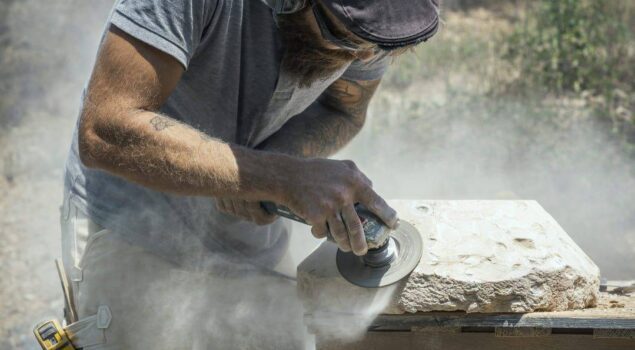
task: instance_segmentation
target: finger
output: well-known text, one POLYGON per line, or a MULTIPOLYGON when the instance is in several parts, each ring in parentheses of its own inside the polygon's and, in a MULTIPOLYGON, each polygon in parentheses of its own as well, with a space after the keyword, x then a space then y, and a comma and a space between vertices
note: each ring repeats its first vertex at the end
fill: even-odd
POLYGON ((362 197, 360 202, 368 209, 379 217, 388 227, 392 229, 396 229, 398 225, 398 219, 397 212, 385 202, 385 200, 378 195, 372 188, 366 187, 365 191, 363 192, 362 197))
POLYGON ((249 201, 245 203, 245 207, 249 213, 255 223, 259 225, 264 225, 272 223, 277 219, 277 216, 268 212, 262 208, 259 202, 249 201))
POLYGON ((362 182, 366 185, 370 187, 374 186, 373 185, 371 180, 361 171, 359 169, 355 163, 353 161, 349 160, 343 160, 343 161, 350 169, 354 170, 359 177, 360 181, 362 182))
POLYGON ((365 183, 368 186, 372 188, 373 187, 373 183, 372 182, 366 175, 360 172, 362 179, 365 183))
POLYGON ((326 223, 322 223, 324 224, 316 224, 312 226, 311 231, 314 237, 319 239, 324 238, 327 236, 328 230, 326 223))
POLYGON ((352 205, 348 205, 342 209, 342 217, 347 228, 349 239, 353 251, 357 256, 364 255, 367 253, 368 248, 364 233, 362 224, 360 219, 357 213, 352 205))
POLYGON ((351 244, 349 240, 349 236, 345 225, 340 215, 338 214, 332 216, 327 220, 328 226, 331 235, 342 251, 347 252, 351 251, 351 244))

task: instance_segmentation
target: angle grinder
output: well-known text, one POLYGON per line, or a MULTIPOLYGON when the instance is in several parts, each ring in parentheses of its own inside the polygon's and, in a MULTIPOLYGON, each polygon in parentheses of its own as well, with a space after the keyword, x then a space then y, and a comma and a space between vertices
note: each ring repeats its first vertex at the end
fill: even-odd
MULTIPOLYGON (((418 231, 410 224, 406 222, 401 222, 396 230, 391 230, 373 213, 362 205, 357 203, 355 209, 363 226, 366 241, 369 249, 365 256, 357 256, 352 252, 344 252, 338 249, 336 256, 336 264, 340 273, 345 279, 354 284, 366 288, 387 286, 396 282, 407 276, 419 263, 422 253, 422 239, 418 231)), ((278 215, 301 223, 308 224, 305 220, 294 213, 289 208, 270 202, 260 202, 263 209, 271 214, 278 215)), ((334 242, 330 233, 327 239, 334 242)))

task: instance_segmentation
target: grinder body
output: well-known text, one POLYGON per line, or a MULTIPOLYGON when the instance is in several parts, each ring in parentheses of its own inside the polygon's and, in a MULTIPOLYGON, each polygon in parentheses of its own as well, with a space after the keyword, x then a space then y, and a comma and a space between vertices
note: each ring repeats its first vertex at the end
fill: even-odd
MULTIPOLYGON (((386 286, 402 279, 414 269, 420 260, 422 252, 422 240, 417 230, 410 224, 402 222, 396 231, 392 231, 373 213, 358 203, 355 208, 362 224, 365 237, 369 249, 365 256, 357 256, 350 252, 337 251, 336 264, 341 275, 350 282, 356 285, 369 288, 386 286)), ((297 215, 288 208, 271 202, 260 202, 263 209, 269 213, 282 216, 301 223, 308 224, 304 219, 297 215)), ((334 241, 330 233, 327 240, 334 241)))
MULTIPOLYGON (((365 237, 369 250, 377 249, 387 244, 390 233, 390 229, 381 221, 381 219, 361 204, 356 204, 355 209, 361 221, 365 237)), ((308 224, 305 220, 293 212, 288 208, 284 206, 278 205, 272 202, 261 202, 261 205, 265 211, 271 214, 278 215, 301 223, 308 224)), ((333 241, 333 238, 329 235, 328 239, 333 241)))

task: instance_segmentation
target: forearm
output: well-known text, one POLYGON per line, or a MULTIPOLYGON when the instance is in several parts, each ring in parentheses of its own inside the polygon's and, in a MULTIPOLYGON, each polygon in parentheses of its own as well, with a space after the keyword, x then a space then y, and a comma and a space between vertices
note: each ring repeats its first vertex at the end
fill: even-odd
POLYGON ((257 146, 258 149, 282 153, 300 157, 329 157, 345 146, 361 129, 363 125, 363 118, 356 118, 316 101, 301 114, 294 117, 289 121, 277 132, 257 146))
POLYGON ((368 105, 380 81, 354 81, 341 78, 331 84, 315 102, 301 114, 292 118, 277 132, 257 146, 258 149, 268 150, 303 157, 326 157, 332 155, 346 145, 361 129, 364 124, 368 105))
MULTIPOLYGON (((220 141, 175 120, 151 111, 111 111, 108 118, 96 118, 86 115, 80 125, 80 153, 83 162, 89 166, 105 170, 147 187, 162 191, 186 195, 201 195, 217 197, 229 197, 253 200, 279 200, 279 192, 285 181, 286 168, 299 161, 288 156, 267 152, 252 150, 220 141)), ((91 113, 107 113, 95 110, 91 113)), ((91 114, 90 108, 86 113, 91 114)))

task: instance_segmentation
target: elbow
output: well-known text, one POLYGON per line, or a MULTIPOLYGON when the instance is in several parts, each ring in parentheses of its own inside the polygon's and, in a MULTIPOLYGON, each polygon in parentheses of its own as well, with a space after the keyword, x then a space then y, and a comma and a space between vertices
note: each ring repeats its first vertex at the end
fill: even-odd
POLYGON ((95 146, 96 142, 94 132, 91 132, 91 130, 79 130, 78 137, 78 148, 79 156, 81 163, 85 166, 89 168, 98 168, 100 163, 95 151, 95 146))
POLYGON ((91 117, 83 113, 81 114, 78 132, 78 150, 81 163, 88 168, 102 168, 104 163, 103 140, 98 135, 95 128, 95 124, 91 117))

